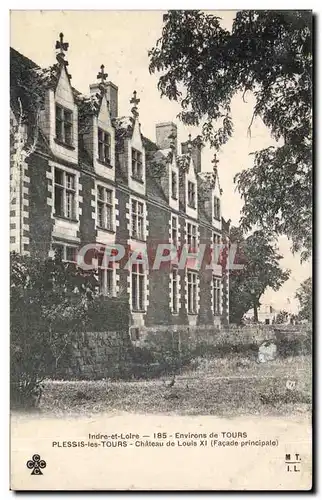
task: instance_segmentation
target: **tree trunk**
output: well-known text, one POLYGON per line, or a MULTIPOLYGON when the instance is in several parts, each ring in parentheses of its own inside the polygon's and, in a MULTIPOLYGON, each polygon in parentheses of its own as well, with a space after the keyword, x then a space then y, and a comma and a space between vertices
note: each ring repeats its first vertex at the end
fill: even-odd
POLYGON ((254 302, 254 319, 255 323, 258 323, 258 311, 256 302, 254 302))

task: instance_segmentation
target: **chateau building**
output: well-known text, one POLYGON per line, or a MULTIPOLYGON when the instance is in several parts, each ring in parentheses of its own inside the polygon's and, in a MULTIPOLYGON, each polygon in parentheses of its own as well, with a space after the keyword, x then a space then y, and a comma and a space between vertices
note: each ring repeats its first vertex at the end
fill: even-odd
POLYGON ((183 325, 194 327, 199 325, 220 326, 228 322, 228 273, 220 263, 205 269, 203 264, 198 270, 187 258, 187 265, 180 267, 175 257, 163 262, 159 267, 151 265, 151 256, 156 260, 161 246, 170 244, 181 253, 183 247, 188 248, 189 256, 197 253, 201 244, 206 245, 206 261, 225 238, 229 229, 221 214, 221 192, 216 161, 207 168, 202 168, 202 143, 199 136, 180 145, 177 141, 177 128, 173 122, 157 123, 155 142, 142 135, 139 120, 139 100, 135 90, 129 104, 129 116, 118 116, 118 87, 108 80, 102 64, 96 82, 89 86, 89 95, 83 95, 72 87, 66 56, 68 45, 61 34, 56 44, 57 62, 48 69, 43 69, 11 48, 11 172, 10 251, 47 257, 59 251, 65 261, 79 263, 80 249, 96 245, 100 250, 86 254, 86 262, 96 266, 100 293, 114 296, 127 294, 131 313, 131 336, 134 341, 147 329, 183 325), (126 250, 124 259, 105 265, 102 257, 105 248, 114 248, 117 244, 126 250), (125 256, 138 255, 135 263, 125 266, 125 256))

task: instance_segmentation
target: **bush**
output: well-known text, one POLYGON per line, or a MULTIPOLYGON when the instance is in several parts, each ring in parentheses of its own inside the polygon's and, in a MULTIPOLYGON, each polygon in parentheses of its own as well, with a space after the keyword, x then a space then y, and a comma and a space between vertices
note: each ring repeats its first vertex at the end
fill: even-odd
POLYGON ((60 258, 42 260, 12 253, 11 258, 10 309, 11 321, 11 334, 10 345, 11 349, 10 372, 11 376, 10 383, 11 402, 13 406, 32 407, 38 405, 41 395, 41 382, 56 369, 59 363, 71 355, 71 345, 75 333, 82 330, 86 322, 86 312, 89 304, 94 298, 96 282, 91 274, 86 274, 74 266, 62 262, 60 258))
POLYGON ((145 341, 145 347, 137 347, 133 348, 133 358, 132 370, 134 378, 151 378, 168 375, 174 375, 178 373, 185 367, 189 366, 194 356, 192 347, 190 347, 189 343, 180 338, 180 334, 177 332, 166 331, 158 334, 149 333, 145 341))

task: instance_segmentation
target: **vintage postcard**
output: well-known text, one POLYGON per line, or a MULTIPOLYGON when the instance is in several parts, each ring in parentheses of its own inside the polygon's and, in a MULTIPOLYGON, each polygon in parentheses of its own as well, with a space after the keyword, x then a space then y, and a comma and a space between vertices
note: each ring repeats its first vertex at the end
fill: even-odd
POLYGON ((263 10, 219 11, 11 10, 10 69, 10 300, 11 490, 210 490, 309 491, 312 484, 312 12, 263 10))

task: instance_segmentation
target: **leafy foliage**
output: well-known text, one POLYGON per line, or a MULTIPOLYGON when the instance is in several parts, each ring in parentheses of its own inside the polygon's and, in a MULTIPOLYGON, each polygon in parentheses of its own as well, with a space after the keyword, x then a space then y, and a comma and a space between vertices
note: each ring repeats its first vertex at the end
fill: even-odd
POLYGON ((275 323, 277 324, 281 324, 286 323, 289 317, 289 313, 287 311, 283 310, 280 310, 276 316, 275 323))
POLYGON ((53 372, 61 360, 69 354, 69 349, 74 339, 76 333, 83 330, 87 316, 86 312, 90 303, 94 301, 97 282, 91 274, 86 274, 74 266, 63 263, 58 257, 54 259, 48 259, 44 261, 13 253, 11 257, 11 384, 12 402, 24 406, 32 404, 34 395, 41 382, 48 374, 53 372))
POLYGON ((310 11, 253 11, 245 10, 236 13, 231 32, 223 28, 218 17, 198 11, 170 11, 165 15, 162 36, 150 52, 150 72, 162 71, 158 85, 161 95, 180 103, 182 110, 179 116, 186 125, 202 125, 203 138, 218 150, 232 136, 233 128, 230 105, 232 97, 238 93, 252 92, 255 97, 253 117, 249 130, 255 117, 260 116, 275 139, 280 141, 278 146, 256 152, 254 167, 237 175, 235 181, 244 201, 241 223, 245 230, 256 224, 263 228, 273 229, 277 234, 285 234, 293 241, 293 251, 303 250, 302 258, 307 259, 311 251, 311 209, 312 187, 311 159, 312 143, 312 15, 310 11))
POLYGON ((313 293, 312 288, 312 278, 310 277, 303 282, 299 288, 296 293, 296 297, 299 301, 300 305, 299 316, 300 319, 305 319, 312 322, 312 297, 313 293))
POLYGON ((245 239, 240 228, 231 228, 231 239, 232 243, 237 243, 238 247, 238 262, 243 264, 243 268, 232 272, 230 276, 229 290, 230 310, 230 322, 240 324, 244 314, 253 307, 258 308, 260 305, 260 298, 268 287, 276 291, 289 277, 290 271, 281 269, 279 263, 282 258, 277 252, 276 246, 270 236, 263 231, 256 231, 245 239))

